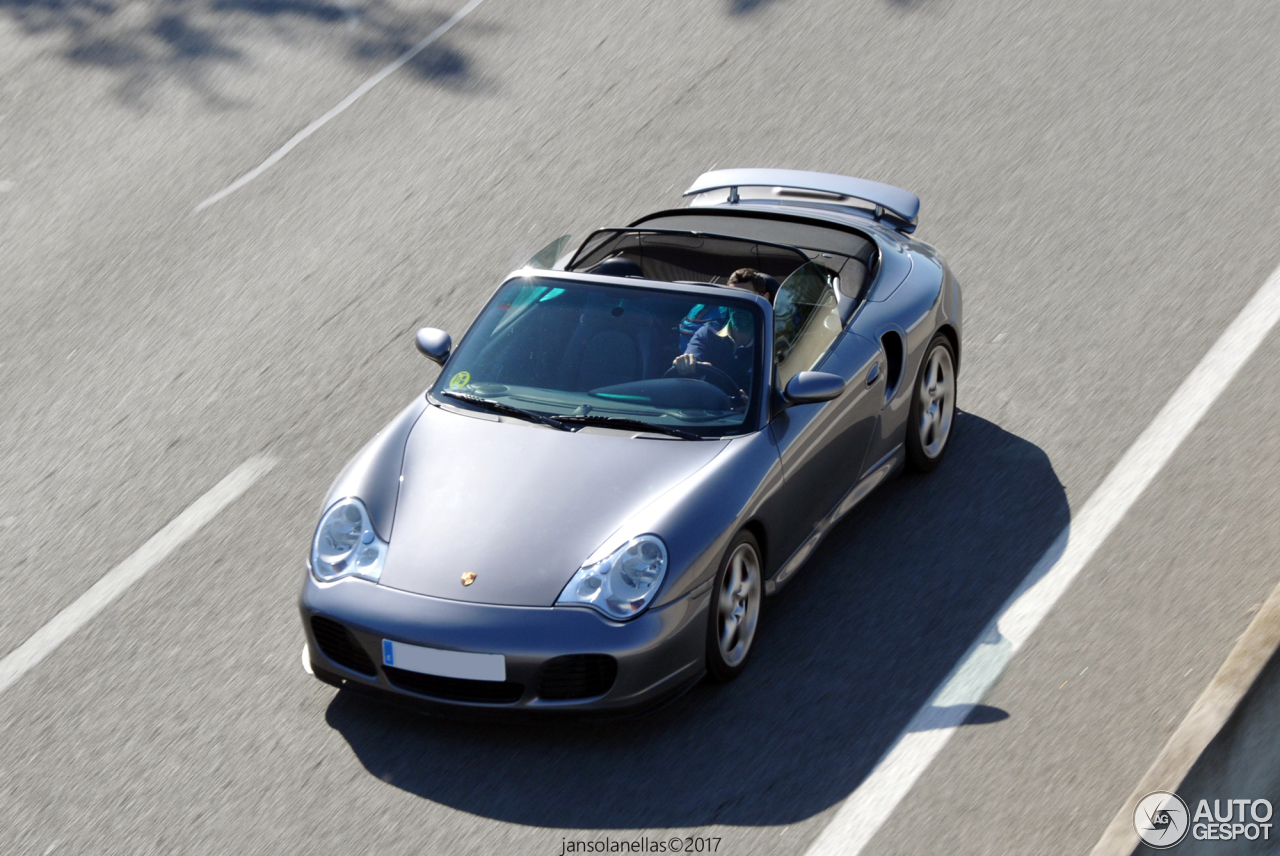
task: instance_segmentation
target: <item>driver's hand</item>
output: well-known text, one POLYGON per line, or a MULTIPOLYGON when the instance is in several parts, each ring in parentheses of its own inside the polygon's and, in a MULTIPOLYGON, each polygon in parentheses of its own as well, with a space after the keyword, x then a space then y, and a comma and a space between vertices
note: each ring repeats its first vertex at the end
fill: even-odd
POLYGON ((697 369, 697 364, 696 357, 692 354, 682 354, 676 358, 673 362, 678 374, 685 376, 693 375, 697 369))

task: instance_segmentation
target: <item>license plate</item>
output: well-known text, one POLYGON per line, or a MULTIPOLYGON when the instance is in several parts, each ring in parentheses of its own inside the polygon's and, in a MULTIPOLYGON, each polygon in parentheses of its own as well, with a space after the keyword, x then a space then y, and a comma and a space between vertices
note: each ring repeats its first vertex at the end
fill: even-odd
POLYGON ((411 645, 384 639, 382 645, 384 665, 433 676, 497 682, 505 681, 505 657, 500 654, 487 654, 453 651, 411 645))

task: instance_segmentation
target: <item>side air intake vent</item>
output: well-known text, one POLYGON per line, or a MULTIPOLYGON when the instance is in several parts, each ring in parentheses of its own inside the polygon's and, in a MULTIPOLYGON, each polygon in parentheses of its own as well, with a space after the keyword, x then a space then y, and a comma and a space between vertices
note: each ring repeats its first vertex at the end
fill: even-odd
POLYGON ((888 331, 882 335, 881 341, 886 357, 886 399, 891 398, 898 388, 902 378, 904 363, 904 347, 902 337, 896 331, 888 331))
POLYGON ((345 668, 371 677, 376 674, 375 667, 369 656, 348 629, 336 621, 320 616, 312 616, 311 621, 311 628, 322 653, 330 660, 345 668))

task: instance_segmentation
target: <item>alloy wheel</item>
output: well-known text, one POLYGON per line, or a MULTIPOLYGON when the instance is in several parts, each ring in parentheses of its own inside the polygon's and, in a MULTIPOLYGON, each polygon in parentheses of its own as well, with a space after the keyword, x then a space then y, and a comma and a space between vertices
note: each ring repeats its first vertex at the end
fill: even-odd
POLYGON ((717 602, 717 624, 720 653, 725 665, 732 668, 743 662, 750 650, 755 631, 760 608, 761 588, 760 560, 752 544, 744 543, 738 546, 730 557, 717 602))
POLYGON ((919 421, 917 427, 921 450, 929 458, 937 458, 945 447, 952 425, 955 403, 955 379, 952 359, 947 347, 938 346, 930 353, 917 390, 919 409, 919 421))

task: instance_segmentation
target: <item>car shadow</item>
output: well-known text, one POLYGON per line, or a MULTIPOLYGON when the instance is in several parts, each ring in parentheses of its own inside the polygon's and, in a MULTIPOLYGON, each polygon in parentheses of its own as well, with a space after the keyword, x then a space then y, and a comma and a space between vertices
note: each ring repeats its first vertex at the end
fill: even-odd
MULTIPOLYGON (((327 709, 327 722, 345 738, 370 774, 427 800, 505 822, 552 828, 666 828, 723 824, 759 826, 800 822, 851 794, 1070 519, 1066 496, 1044 451, 990 422, 968 413, 957 416, 954 445, 945 463, 933 475, 894 478, 842 522, 783 593, 767 601, 753 662, 741 678, 726 687, 704 684, 657 713, 626 720, 500 726, 426 718, 340 691, 327 709)), ((936 708, 926 727, 979 727, 1008 718, 1003 710, 980 705, 936 708)))

